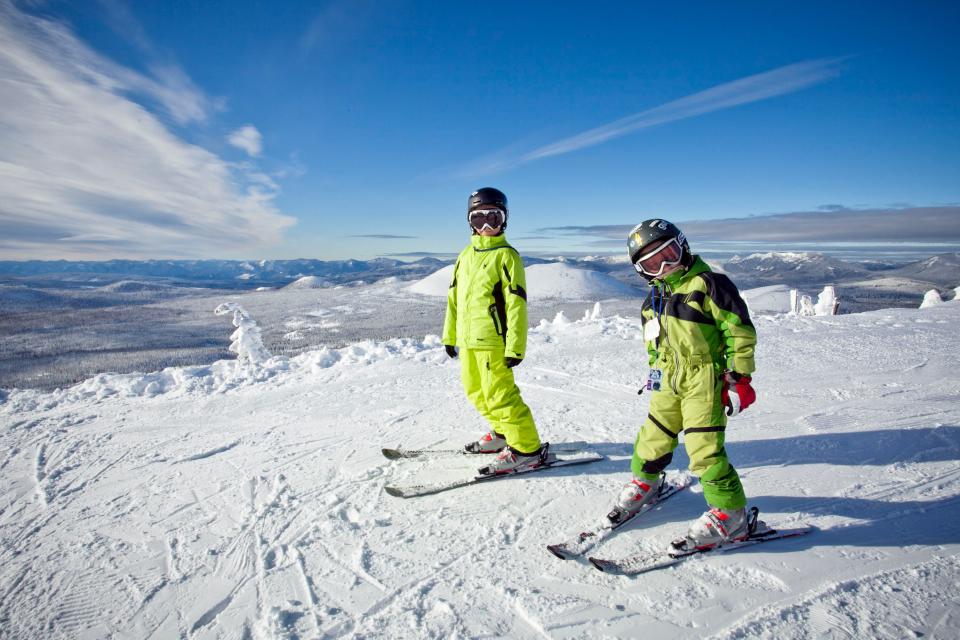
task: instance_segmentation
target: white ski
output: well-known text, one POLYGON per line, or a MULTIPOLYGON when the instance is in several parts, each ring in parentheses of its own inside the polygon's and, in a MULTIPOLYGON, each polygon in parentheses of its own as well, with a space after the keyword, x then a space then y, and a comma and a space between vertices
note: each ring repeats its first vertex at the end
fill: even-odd
POLYGON ((664 480, 661 484, 657 500, 646 505, 630 517, 614 522, 606 515, 595 525, 581 532, 571 539, 563 543, 547 545, 547 549, 560 559, 570 559, 582 556, 610 536, 614 531, 635 520, 641 515, 659 507, 666 500, 689 486, 690 480, 688 476, 684 476, 679 479, 664 480))
MULTIPOLYGON (((393 460, 409 458, 422 458, 466 456, 474 456, 495 455, 495 453, 481 453, 481 454, 469 452, 462 448, 458 449, 405 449, 399 448, 382 448, 382 454, 388 459, 393 460)), ((575 443, 550 444, 550 451, 554 453, 572 453, 584 450, 584 446, 579 446, 575 443)))
POLYGON ((704 549, 690 548, 692 549, 677 548, 673 546, 683 541, 676 541, 666 551, 650 551, 636 554, 619 559, 604 559, 590 556, 589 560, 594 567, 601 571, 618 575, 633 576, 675 565, 693 556, 711 553, 721 553, 776 540, 806 535, 813 531, 813 527, 803 527, 788 529, 771 529, 762 522, 758 522, 757 526, 747 539, 704 549))
POLYGON ((586 464, 604 460, 605 456, 590 456, 574 458, 554 458, 535 468, 495 475, 477 474, 464 479, 428 484, 404 486, 386 486, 385 490, 389 495, 402 498, 408 498, 429 495, 479 483, 497 481, 531 473, 545 471, 559 467, 586 464))

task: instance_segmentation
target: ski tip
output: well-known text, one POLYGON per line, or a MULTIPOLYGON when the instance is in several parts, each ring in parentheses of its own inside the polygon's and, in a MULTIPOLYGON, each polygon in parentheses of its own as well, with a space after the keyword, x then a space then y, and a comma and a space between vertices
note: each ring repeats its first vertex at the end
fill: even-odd
POLYGON ((607 573, 617 573, 615 564, 605 560, 599 558, 593 557, 589 557, 588 559, 591 564, 597 569, 602 572, 607 573))
POLYGON ((388 459, 394 460, 402 457, 402 454, 398 450, 389 448, 383 448, 381 451, 384 456, 388 459))
POLYGON ((553 555, 562 560, 566 560, 570 558, 563 552, 563 546, 558 544, 554 544, 552 545, 548 545, 547 548, 553 555))
POLYGON ((406 496, 402 489, 395 487, 389 486, 385 486, 385 492, 390 495, 396 497, 404 498, 406 496))

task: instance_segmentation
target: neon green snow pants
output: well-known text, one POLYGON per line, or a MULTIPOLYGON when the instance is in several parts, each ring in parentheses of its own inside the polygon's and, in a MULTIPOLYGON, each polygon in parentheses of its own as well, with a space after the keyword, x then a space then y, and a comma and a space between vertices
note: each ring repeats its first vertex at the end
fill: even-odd
POLYGON ((727 509, 738 509, 746 506, 746 498, 737 472, 728 460, 724 447, 724 433, 727 421, 722 402, 720 373, 709 360, 696 358, 681 360, 679 370, 672 364, 678 361, 672 352, 663 353, 655 367, 663 367, 663 380, 660 391, 652 392, 648 415, 636 439, 631 468, 637 478, 656 479, 671 461, 681 431, 689 460, 689 468, 700 480, 704 490, 704 496, 709 506, 727 509))
POLYGON ((461 376, 464 388, 468 397, 483 417, 488 420, 493 430, 503 436, 511 448, 524 453, 537 451, 541 445, 537 429, 530 410, 523 400, 514 379, 513 371, 505 365, 505 353, 504 349, 482 350, 460 348, 461 376))

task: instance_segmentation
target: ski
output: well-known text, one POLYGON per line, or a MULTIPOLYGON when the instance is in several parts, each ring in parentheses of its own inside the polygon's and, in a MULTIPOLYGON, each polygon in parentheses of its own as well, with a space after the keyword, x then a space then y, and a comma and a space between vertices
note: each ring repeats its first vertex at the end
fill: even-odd
POLYGON ((605 559, 590 557, 589 560, 594 567, 603 572, 626 576, 632 576, 676 565, 693 556, 711 553, 723 553, 767 542, 801 536, 811 533, 814 529, 810 527, 802 527, 790 529, 774 529, 767 527, 765 523, 759 522, 747 539, 704 549, 691 548, 687 549, 675 547, 680 541, 672 543, 670 550, 662 551, 651 551, 639 553, 616 560, 605 559))
POLYGON ((612 522, 606 515, 596 524, 590 528, 583 531, 573 538, 563 543, 547 545, 547 549, 555 556, 563 560, 581 557, 626 524, 632 522, 645 513, 658 507, 665 501, 677 493, 688 487, 690 483, 689 477, 684 476, 679 480, 670 479, 662 481, 657 500, 646 505, 633 515, 617 522, 612 522))
POLYGON ((607 459, 602 456, 591 456, 576 458, 555 458, 536 468, 496 475, 477 474, 464 479, 420 485, 400 486, 386 486, 385 490, 389 495, 402 498, 409 498, 430 495, 454 489, 485 482, 490 482, 566 466, 571 466, 591 463, 607 459))
MULTIPOLYGON (((462 448, 458 449, 414 449, 392 448, 382 448, 382 453, 387 459, 394 460, 410 458, 423 458, 446 457, 485 455, 494 455, 494 453, 486 454, 480 454, 469 452, 462 448)), ((550 445, 550 451, 557 453, 572 453, 583 451, 583 447, 575 444, 568 444, 561 443, 550 445)))

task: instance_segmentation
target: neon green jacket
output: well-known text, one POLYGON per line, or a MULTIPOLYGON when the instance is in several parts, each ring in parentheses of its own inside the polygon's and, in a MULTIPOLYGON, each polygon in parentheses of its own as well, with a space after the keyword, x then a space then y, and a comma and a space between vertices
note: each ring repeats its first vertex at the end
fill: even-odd
MULTIPOLYGON (((712 272, 707 264, 698 256, 694 256, 695 260, 688 269, 672 273, 656 281, 643 305, 642 318, 645 327, 655 316, 659 318, 660 330, 657 339, 646 342, 652 368, 661 358, 659 365, 665 368, 680 368, 686 363, 711 362, 719 370, 732 370, 742 374, 752 374, 755 369, 754 353, 756 341, 756 333, 746 305, 734 284, 726 275, 712 272)), ((645 330, 645 339, 650 337, 645 330)))
POLYGON ((518 252, 508 244, 504 235, 489 237, 473 235, 470 245, 461 252, 455 264, 453 278, 449 290, 442 340, 444 344, 474 349, 505 349, 505 357, 524 358, 527 338, 526 280, 523 263, 518 252))

